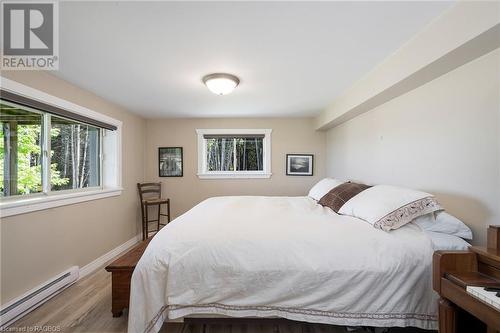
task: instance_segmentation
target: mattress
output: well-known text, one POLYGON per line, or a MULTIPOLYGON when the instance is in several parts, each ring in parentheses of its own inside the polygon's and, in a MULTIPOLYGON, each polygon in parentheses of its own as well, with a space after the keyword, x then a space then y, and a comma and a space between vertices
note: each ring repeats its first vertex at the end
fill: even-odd
POLYGON ((428 235, 414 224, 389 232, 382 231, 359 219, 339 215, 308 197, 260 197, 240 196, 211 198, 202 202, 164 227, 152 240, 135 269, 132 277, 129 316, 129 332, 158 332, 164 321, 192 315, 218 315, 236 317, 278 317, 301 321, 340 325, 388 327, 397 326, 414 326, 426 329, 437 329, 437 296, 431 288, 431 267, 433 244, 428 235))

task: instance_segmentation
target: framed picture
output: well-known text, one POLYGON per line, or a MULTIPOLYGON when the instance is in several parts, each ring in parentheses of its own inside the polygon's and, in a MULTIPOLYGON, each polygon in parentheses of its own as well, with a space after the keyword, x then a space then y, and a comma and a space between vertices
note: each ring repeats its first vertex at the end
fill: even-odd
POLYGON ((183 147, 159 147, 159 177, 183 177, 183 147))
POLYGON ((314 154, 286 154, 286 175, 295 176, 313 176, 313 164, 314 154))

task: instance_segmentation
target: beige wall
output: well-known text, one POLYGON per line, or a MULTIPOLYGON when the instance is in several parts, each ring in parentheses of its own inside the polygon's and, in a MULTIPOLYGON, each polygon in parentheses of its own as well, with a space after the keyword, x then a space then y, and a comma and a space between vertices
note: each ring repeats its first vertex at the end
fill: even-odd
POLYGON ((2 304, 16 297, 73 265, 84 266, 110 250, 132 238, 140 232, 140 220, 137 202, 136 183, 144 179, 144 164, 145 120, 88 92, 44 72, 13 72, 3 71, 2 75, 8 78, 123 121, 123 148, 122 167, 124 191, 121 196, 98 200, 45 210, 11 217, 3 218, 0 225, 1 239, 1 300, 2 304))
POLYGON ((171 198, 172 204, 172 213, 174 217, 186 211, 201 201, 211 196, 232 195, 306 195, 311 186, 325 175, 325 161, 324 157, 325 143, 325 133, 314 130, 313 118, 259 119, 236 119, 156 119, 147 121, 146 148, 146 179, 153 181, 163 181, 165 195, 171 198), (197 136, 194 130, 198 128, 272 128, 272 175, 270 179, 198 179, 197 174, 197 136), (184 176, 179 178, 158 178, 158 148, 163 146, 182 146, 184 154, 184 176), (285 153, 311 153, 315 155, 314 177, 306 176, 298 177, 285 175, 285 153))
POLYGON ((468 224, 473 230, 476 244, 485 244, 486 228, 488 224, 500 224, 500 51, 496 50, 414 90, 328 131, 327 136, 327 173, 331 176, 362 181, 369 183, 382 183, 402 185, 427 191, 435 194, 445 208, 468 224))

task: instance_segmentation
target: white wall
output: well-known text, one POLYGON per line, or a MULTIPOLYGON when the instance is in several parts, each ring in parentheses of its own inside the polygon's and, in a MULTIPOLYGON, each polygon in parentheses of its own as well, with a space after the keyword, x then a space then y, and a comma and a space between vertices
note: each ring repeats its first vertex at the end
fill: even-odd
POLYGON ((344 122, 385 103, 441 76, 446 73, 467 63, 500 47, 500 2, 492 1, 458 1, 455 5, 434 20, 412 38, 405 43, 394 53, 366 74, 346 91, 335 99, 316 119, 317 128, 328 129, 344 122))
POLYGON ((327 133, 327 172, 329 176, 356 180, 368 183, 378 183, 402 185, 434 193, 445 208, 468 224, 473 230, 476 244, 486 244, 486 229, 489 224, 500 224, 500 50, 490 53, 450 72, 406 94, 392 100, 362 115, 331 129, 327 133))

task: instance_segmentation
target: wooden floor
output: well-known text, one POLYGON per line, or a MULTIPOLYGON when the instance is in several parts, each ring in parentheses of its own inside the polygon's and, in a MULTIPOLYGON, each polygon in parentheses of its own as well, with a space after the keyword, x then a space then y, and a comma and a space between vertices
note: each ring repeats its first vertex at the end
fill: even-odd
MULTIPOLYGON (((118 318, 113 318, 111 314, 111 274, 101 269, 81 280, 10 326, 11 331, 33 331, 33 327, 42 327, 43 332, 83 332, 88 333, 99 332, 127 332, 127 313, 118 318)), ((162 333, 343 333, 347 332, 346 328, 338 326, 302 323, 283 320, 261 320, 257 319, 247 320, 197 320, 191 323, 167 323, 163 325, 162 333)), ((430 332, 416 329, 391 329, 389 333, 430 332)), ((360 333, 365 330, 359 330, 360 333)))

